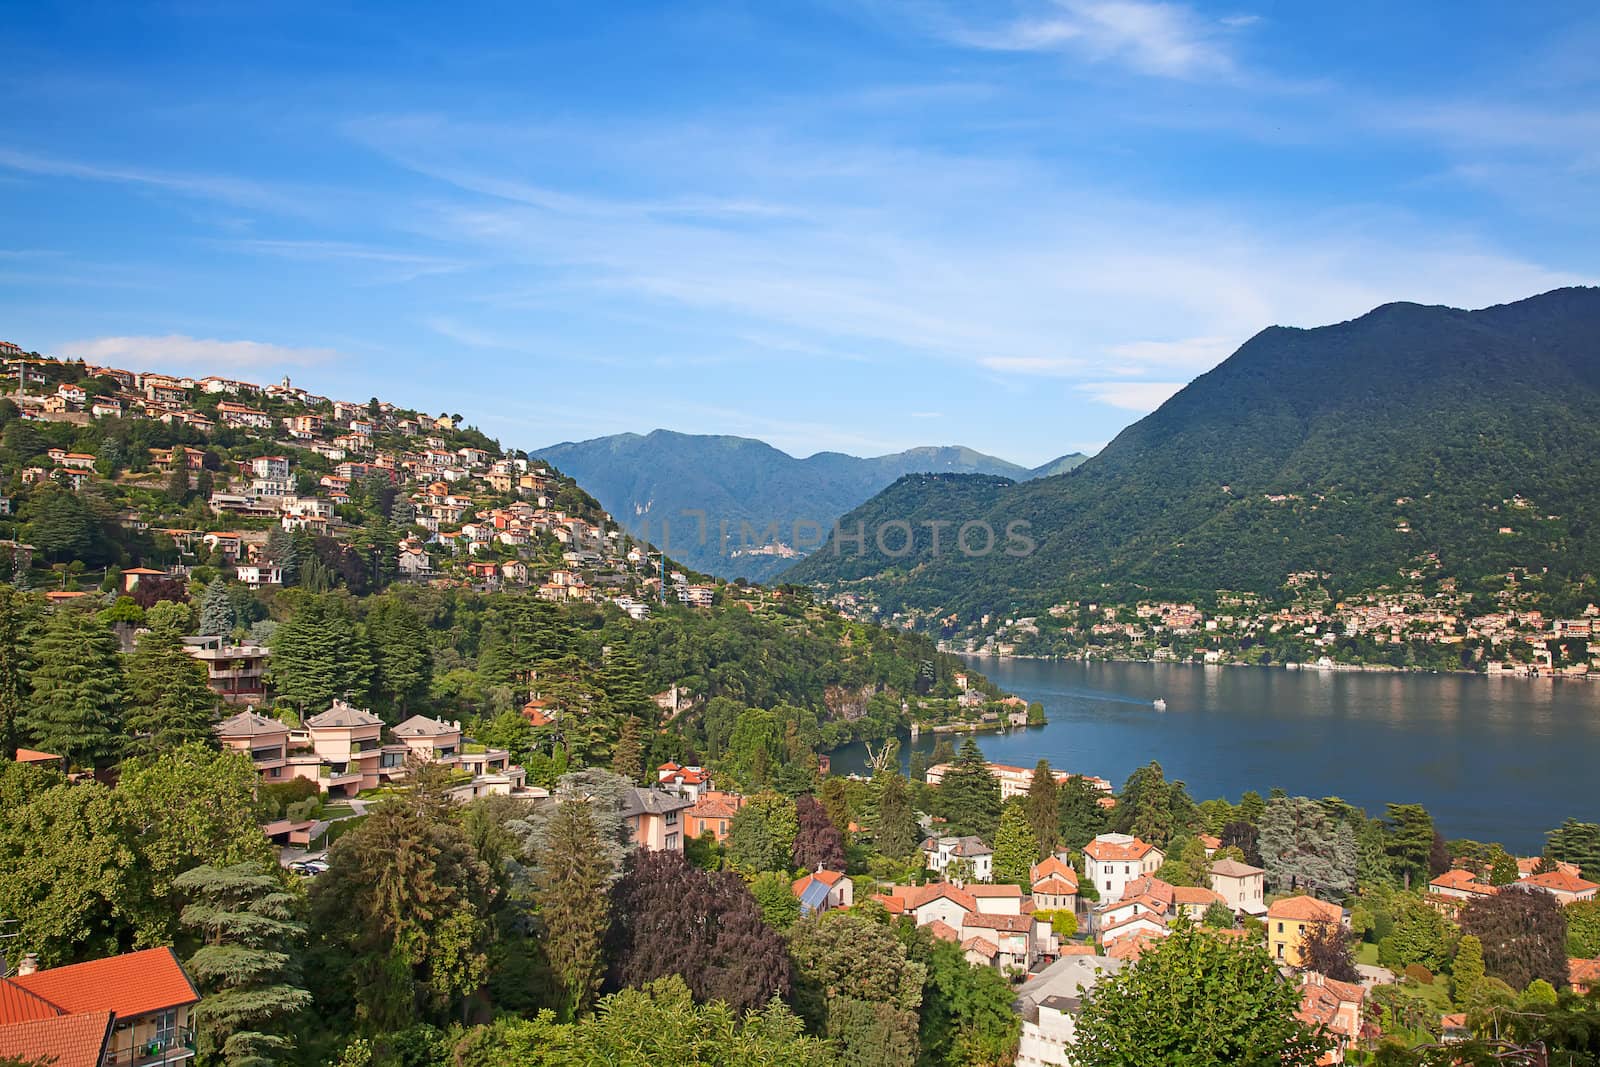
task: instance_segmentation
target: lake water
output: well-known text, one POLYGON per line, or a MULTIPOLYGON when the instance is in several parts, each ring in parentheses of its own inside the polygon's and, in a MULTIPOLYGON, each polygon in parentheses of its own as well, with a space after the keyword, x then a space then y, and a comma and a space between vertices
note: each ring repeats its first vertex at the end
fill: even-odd
MULTIPOLYGON (((1500 842, 1524 855, 1542 849, 1545 833, 1569 816, 1600 822, 1600 683, 1574 680, 1320 671, 1155 664, 1019 660, 973 657, 972 665, 1007 690, 1044 705, 1049 724, 1005 734, 976 734, 984 754, 994 762, 1031 766, 1042 756, 1056 769, 1102 776, 1120 786, 1134 767, 1158 760, 1169 778, 1182 779, 1196 800, 1281 787, 1294 795, 1340 796, 1379 815, 1388 801, 1425 804, 1444 836, 1500 842), (1165 698, 1167 711, 1152 708, 1156 697, 1165 698)), ((862 746, 849 745, 832 756, 836 773, 865 768, 862 746)), ((939 736, 923 734, 915 747, 930 752, 939 736)))

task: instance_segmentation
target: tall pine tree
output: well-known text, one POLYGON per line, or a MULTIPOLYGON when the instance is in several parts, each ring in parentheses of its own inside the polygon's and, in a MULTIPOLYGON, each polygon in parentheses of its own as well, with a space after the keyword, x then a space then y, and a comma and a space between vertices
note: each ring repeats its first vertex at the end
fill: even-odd
POLYGON ((14 760, 21 736, 22 723, 26 713, 26 686, 28 634, 38 614, 37 601, 8 585, 0 585, 0 758, 14 760))
POLYGON ((68 766, 101 768, 111 765, 122 757, 124 684, 117 640, 92 613, 64 606, 55 612, 34 645, 34 666, 28 679, 31 694, 26 730, 36 746, 66 758, 68 766))
POLYGON ((229 636, 236 626, 232 597, 225 581, 219 576, 207 586, 201 602, 200 631, 201 636, 229 636))
POLYGON ((183 908, 180 921, 203 942, 187 962, 187 970, 198 982, 204 998, 194 1011, 201 1052, 230 1067, 267 1067, 293 1047, 293 1039, 283 1032, 286 1022, 311 1004, 311 994, 296 984, 294 953, 306 930, 295 918, 299 899, 284 887, 280 876, 265 864, 243 863, 221 868, 203 866, 186 871, 173 884, 192 901, 183 908))
POLYGON ((1040 759, 1035 767, 1025 803, 1027 818, 1037 844, 1037 859, 1042 860, 1055 850, 1059 835, 1059 791, 1057 781, 1047 759, 1040 759))
POLYGON ((302 712, 323 710, 336 698, 364 703, 370 690, 372 665, 367 643, 341 604, 327 596, 313 596, 302 599, 294 613, 272 634, 272 676, 279 695, 302 712))
POLYGON ((969 736, 963 742, 955 761, 946 772, 938 791, 935 804, 937 812, 946 819, 948 832, 957 835, 976 835, 991 841, 999 822, 1001 802, 999 782, 989 771, 985 760, 975 741, 969 736))
POLYGON ((1038 847, 1031 828, 1027 812, 1021 804, 1014 802, 1006 804, 996 833, 993 858, 993 881, 998 884, 1014 884, 1027 888, 1030 884, 1029 875, 1038 855, 1038 847))
POLYGON ((374 599, 366 619, 367 635, 373 662, 373 686, 379 709, 395 723, 405 718, 427 697, 432 675, 432 662, 426 629, 415 611, 407 604, 391 595, 385 595, 374 599))
POLYGON ((906 781, 901 775, 897 767, 888 767, 873 777, 877 788, 875 838, 878 849, 888 858, 903 861, 912 856, 919 844, 919 830, 909 798, 906 781))
POLYGON ((599 834, 587 800, 572 798, 562 801, 553 816, 543 828, 536 851, 535 885, 538 891, 539 914, 545 931, 541 942, 552 971, 562 990, 564 1016, 570 1019, 586 1013, 592 1005, 605 970, 600 948, 608 927, 607 883, 611 874, 600 845, 599 834))
POLYGON ((189 742, 214 743, 212 727, 217 717, 218 697, 208 686, 206 667, 185 651, 180 631, 170 625, 157 625, 144 634, 127 662, 127 686, 130 700, 127 714, 130 754, 149 754, 166 751, 189 742))

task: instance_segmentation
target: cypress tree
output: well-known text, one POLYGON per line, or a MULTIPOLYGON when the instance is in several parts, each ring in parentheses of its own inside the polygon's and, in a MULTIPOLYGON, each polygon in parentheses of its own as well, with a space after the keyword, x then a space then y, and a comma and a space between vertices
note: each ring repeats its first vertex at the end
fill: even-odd
POLYGON ((69 608, 57 609, 34 646, 35 665, 28 680, 32 692, 28 716, 28 732, 35 745, 66 758, 68 766, 101 768, 116 762, 122 755, 124 685, 117 641, 109 630, 87 611, 69 608))
POLYGON ((877 847, 888 858, 904 861, 913 854, 919 843, 919 831, 908 795, 906 781, 896 768, 888 768, 873 779, 878 785, 875 834, 877 847))
POLYGON ((0 758, 14 759, 21 735, 21 725, 26 712, 26 685, 27 633, 36 615, 35 601, 10 586, 0 584, 0 758))
POLYGON ((1465 1003, 1478 983, 1485 977, 1485 966, 1481 939, 1471 934, 1464 934, 1460 939, 1453 967, 1453 995, 1458 1004, 1465 1003))
POLYGON ((643 768, 643 727, 639 719, 629 716, 624 719, 621 732, 613 752, 612 771, 637 783, 642 778, 643 768))
POLYGON ((209 1052, 231 1067, 266 1065, 293 1047, 293 1039, 277 1031, 287 1020, 310 1005, 311 993, 295 984, 292 951, 304 935, 304 926, 295 920, 297 899, 265 864, 243 863, 219 869, 205 865, 183 873, 173 883, 193 901, 182 910, 180 921, 203 941, 187 962, 188 971, 200 985, 204 997, 194 1012, 203 1052, 209 1052))
POLYGON ((1010 802, 1003 810, 996 833, 993 860, 993 881, 998 884, 1015 884, 1026 888, 1029 884, 1030 871, 1038 855, 1038 847, 1024 806, 1010 802))
POLYGON ((1028 821, 1037 845, 1037 859, 1041 860, 1055 851, 1059 833, 1058 812, 1059 802, 1057 782, 1047 759, 1040 759, 1034 770, 1025 805, 1028 821))
POLYGON ((572 1018, 587 1012, 592 1005, 605 970, 600 948, 608 928, 607 882, 611 873, 604 857, 596 825, 588 803, 574 798, 562 801, 542 833, 534 879, 539 895, 539 913, 544 926, 543 946, 552 970, 563 991, 565 1017, 572 1018))

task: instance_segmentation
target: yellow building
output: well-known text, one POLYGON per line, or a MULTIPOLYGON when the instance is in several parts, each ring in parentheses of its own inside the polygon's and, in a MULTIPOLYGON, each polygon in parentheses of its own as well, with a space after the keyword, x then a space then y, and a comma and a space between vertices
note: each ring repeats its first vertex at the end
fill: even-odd
POLYGON ((1276 962, 1295 967, 1303 965, 1302 945, 1308 929, 1317 924, 1342 924, 1343 912, 1339 906, 1304 894, 1274 902, 1267 911, 1267 934, 1269 951, 1276 962))

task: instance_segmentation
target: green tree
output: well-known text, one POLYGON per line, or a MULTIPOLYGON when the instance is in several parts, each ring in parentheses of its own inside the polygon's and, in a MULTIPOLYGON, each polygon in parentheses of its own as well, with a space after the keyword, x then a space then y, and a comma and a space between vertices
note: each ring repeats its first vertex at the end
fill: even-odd
POLYGON ((1042 860, 1054 852, 1059 838, 1059 810, 1060 804, 1058 783, 1047 759, 1040 759, 1034 770, 1026 800, 1027 817, 1037 845, 1036 859, 1042 860))
POLYGON ((1296 984, 1283 981, 1262 946, 1221 938, 1182 922, 1171 935, 1147 949, 1134 966, 1116 975, 1102 977, 1084 1003, 1078 1022, 1073 1061, 1081 1067, 1161 1067, 1172 1064, 1227 1067, 1306 1067, 1316 1064, 1329 1043, 1296 1018, 1300 997, 1296 984))
POLYGON ((1600 900, 1575 901, 1564 909, 1568 932, 1568 957, 1579 959, 1592 959, 1600 957, 1600 900))
POLYGON ((600 948, 608 926, 608 899, 605 892, 611 871, 603 857, 597 826, 586 801, 571 797, 560 802, 553 817, 546 824, 536 856, 537 865, 534 878, 543 930, 542 946, 563 992, 564 1016, 573 1018, 586 1012, 592 1005, 605 970, 600 948))
POLYGON ((630 715, 624 718, 621 732, 612 754, 612 770, 616 773, 636 782, 640 781, 643 775, 644 751, 643 752, 644 730, 642 721, 630 715))
POLYGON ((1379 941, 1380 963, 1396 971, 1410 965, 1420 965, 1435 973, 1441 971, 1448 962, 1451 952, 1451 930, 1449 924, 1439 912, 1415 896, 1398 894, 1392 907, 1393 923, 1391 931, 1379 941))
POLYGON ((949 766, 937 791, 934 804, 935 811, 945 819, 947 832, 956 835, 975 835, 992 840, 999 823, 1001 802, 999 781, 988 771, 987 763, 975 741, 969 736, 963 742, 954 763, 949 766))
POLYGON ((28 635, 38 615, 38 599, 8 585, 0 584, 0 758, 14 759, 20 741, 27 708, 28 635))
POLYGON ((488 911, 495 880, 464 832, 440 807, 413 796, 379 806, 353 831, 339 838, 329 853, 330 869, 311 885, 312 929, 321 945, 319 978, 337 988, 353 990, 360 1024, 376 1033, 409 1025, 422 1010, 441 1017, 453 1003, 477 991, 487 976, 488 911))
POLYGON ((1106 810, 1100 802, 1105 795, 1092 783, 1082 776, 1074 775, 1058 789, 1059 817, 1059 842, 1064 847, 1080 851, 1093 838, 1106 831, 1109 822, 1106 810))
POLYGON ((919 832, 915 814, 912 809, 905 779, 901 775, 897 767, 888 767, 874 775, 873 784, 877 791, 874 837, 878 850, 891 859, 903 862, 914 854, 919 844, 919 832))
POLYGON ((800 903, 792 888, 791 882, 787 875, 776 872, 762 872, 751 882, 750 891, 759 906, 767 924, 777 930, 788 931, 800 917, 800 903))
POLYGON ((831 911, 801 919, 789 934, 795 984, 794 1000, 798 1014, 820 1032, 837 1042, 848 1063, 907 1066, 915 1061, 918 1045, 918 1015, 926 972, 890 928, 854 911, 831 911))
POLYGON ((365 700, 371 687, 372 666, 367 644, 344 608, 330 596, 309 596, 301 599, 294 613, 272 634, 272 678, 281 698, 303 713, 327 708, 336 697, 359 702, 365 700))
POLYGON ((1332 819, 1321 804, 1307 797, 1281 797, 1270 802, 1260 821, 1259 848, 1268 881, 1282 891, 1304 890, 1314 894, 1339 896, 1354 888, 1358 847, 1350 824, 1332 819))
POLYGON ((311 994, 297 984, 298 976, 293 961, 306 929, 296 920, 299 898, 284 887, 280 875, 264 863, 242 863, 220 868, 202 865, 179 876, 173 885, 191 901, 182 910, 180 922, 202 942, 187 962, 187 970, 199 985, 204 998, 193 1012, 202 1052, 231 1067, 268 1067, 293 1047, 293 1039, 283 1032, 288 1021, 311 1004, 311 994))
POLYGON ((1038 849, 1030 824, 1028 814, 1021 803, 1009 803, 1003 810, 996 835, 992 862, 994 882, 1015 884, 1026 888, 1031 885, 1030 874, 1032 866, 1036 861, 1038 849))
POLYGON ((387 711, 392 722, 404 719, 426 700, 432 677, 432 661, 427 631, 415 611, 404 601, 392 595, 376 597, 366 617, 366 632, 372 660, 372 686, 379 708, 387 711))
POLYGON ((1405 888, 1410 889, 1412 885, 1429 879, 1429 861, 1434 839, 1434 829, 1431 817, 1423 806, 1414 804, 1388 804, 1388 851, 1393 869, 1401 876, 1405 888))
POLYGON ((1485 976, 1485 966, 1481 940, 1472 934, 1464 934, 1459 941, 1452 974, 1453 997, 1458 1004, 1466 1004, 1477 985, 1485 976))
POLYGON ((789 870, 798 826, 794 802, 779 794, 768 792, 751 796, 731 821, 728 838, 729 860, 735 867, 752 873, 789 870))
POLYGON ((124 681, 117 641, 108 628, 86 611, 62 607, 55 611, 33 646, 34 665, 28 679, 31 696, 26 730, 37 747, 65 757, 69 766, 103 768, 117 761, 123 750, 124 681))
MULTIPOLYGON (((208 685, 206 667, 186 651, 181 632, 169 624, 154 626, 141 637, 134 653, 128 658, 126 674, 128 694, 127 725, 130 753, 151 754, 192 742, 215 744, 212 728, 217 716, 218 698, 208 685)), ((162 615, 170 623, 171 615, 162 615)))
POLYGON ((1225 904, 1219 901, 1214 901, 1207 906, 1202 919, 1202 925, 1209 928, 1220 929, 1233 929, 1236 923, 1235 916, 1232 910, 1225 904))
POLYGON ((921 1065, 947 1064, 980 1067, 1009 1063, 1015 1054, 1021 1021, 1011 1006, 1015 994, 1005 977, 993 967, 969 965, 957 944, 929 939, 931 943, 922 959, 927 971, 920 1014, 921 1065))
POLYGON ((204 636, 230 636, 237 625, 232 596, 224 579, 218 576, 207 585, 201 602, 200 625, 200 634, 204 636))
POLYGON ((1498 886, 1513 884, 1519 880, 1519 870, 1515 858, 1497 843, 1492 847, 1489 858, 1489 883, 1498 886))

